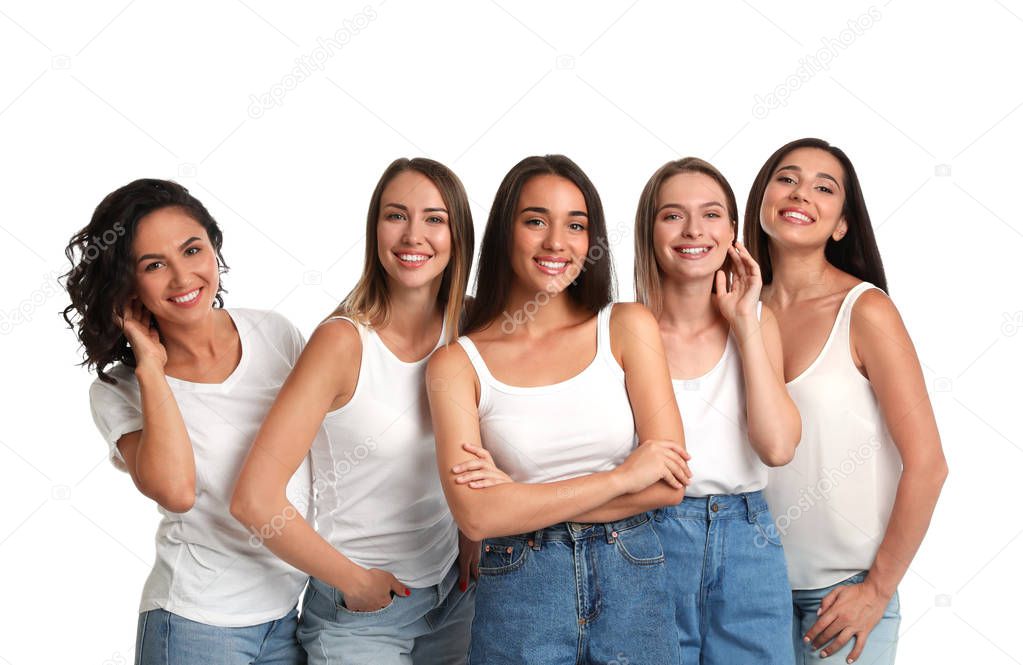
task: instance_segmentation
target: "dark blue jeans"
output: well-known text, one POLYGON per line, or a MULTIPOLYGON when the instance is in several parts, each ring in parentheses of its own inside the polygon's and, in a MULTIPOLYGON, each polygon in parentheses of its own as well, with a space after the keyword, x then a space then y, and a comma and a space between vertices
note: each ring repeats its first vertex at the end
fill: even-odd
POLYGON ((601 524, 563 523, 528 534, 484 540, 469 663, 476 665, 562 665, 567 664, 676 665, 679 661, 673 606, 666 588, 664 553, 649 514, 645 513, 613 523, 601 524))

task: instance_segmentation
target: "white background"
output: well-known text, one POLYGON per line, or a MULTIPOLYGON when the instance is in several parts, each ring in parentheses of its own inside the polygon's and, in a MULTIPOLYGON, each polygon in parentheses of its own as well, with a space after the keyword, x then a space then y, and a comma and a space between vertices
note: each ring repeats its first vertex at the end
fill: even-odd
POLYGON ((1018 209, 1023 92, 1017 68, 1023 59, 1023 4, 1017 1, 853 3, 678 2, 464 3, 447 7, 404 0, 310 4, 299 10, 262 0, 179 3, 133 2, 0 3, 0 207, 3 418, 0 422, 0 664, 130 662, 138 598, 152 558, 157 510, 105 461, 105 446, 89 418, 86 370, 77 367, 76 341, 56 315, 66 302, 53 277, 65 270, 62 248, 106 193, 138 177, 176 178, 205 203, 224 228, 229 305, 278 309, 308 332, 351 288, 361 266, 365 209, 381 169, 398 156, 428 155, 453 167, 470 191, 479 238, 498 180, 526 154, 565 152, 589 172, 602 194, 611 228, 623 223, 627 239, 614 248, 621 299, 631 299, 631 226, 641 185, 662 162, 689 154, 712 160, 730 178, 741 203, 761 162, 782 143, 803 136, 820 136, 847 150, 860 174, 896 304, 917 344, 951 469, 930 533, 902 585, 901 662, 1022 662, 1018 627, 1023 520, 1017 488, 1023 463, 1023 432, 1019 417, 1023 305, 1015 261, 1023 244, 1018 209), (321 58, 325 65, 299 82, 287 77, 300 58, 321 58), (802 57, 829 57, 828 69, 799 78, 802 57), (780 87, 786 104, 755 109, 757 102, 780 87), (258 105, 261 94, 284 93, 270 109, 258 105))

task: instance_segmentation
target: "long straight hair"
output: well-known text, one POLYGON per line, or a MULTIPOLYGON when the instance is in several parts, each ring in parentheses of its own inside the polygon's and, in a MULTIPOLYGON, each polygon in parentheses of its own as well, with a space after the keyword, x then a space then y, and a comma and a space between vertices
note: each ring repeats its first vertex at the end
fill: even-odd
POLYGON ((783 158, 794 150, 802 148, 813 148, 827 152, 839 161, 844 170, 843 187, 846 194, 842 213, 846 221, 848 230, 841 240, 828 239, 825 249, 825 258, 831 265, 864 281, 871 283, 887 293, 888 288, 883 265, 858 177, 851 161, 842 150, 819 138, 803 138, 786 144, 773 153, 763 165, 752 184, 745 211, 743 235, 745 245, 755 260, 759 263, 764 284, 771 284, 773 277, 769 248, 769 239, 761 224, 760 213, 766 189, 783 158))
POLYGON ((445 345, 457 339, 473 256, 474 230, 470 206, 464 187, 454 172, 439 162, 425 158, 401 158, 392 162, 383 173, 373 192, 367 214, 365 254, 363 271, 356 285, 330 316, 347 316, 364 324, 375 327, 386 325, 390 312, 386 272, 378 257, 377 229, 383 191, 393 178, 406 171, 415 171, 425 176, 437 187, 447 208, 452 250, 448 264, 443 273, 437 301, 444 307, 445 345))
MULTIPOLYGON (((687 157, 682 159, 668 162, 658 169, 648 181, 641 194, 636 214, 634 278, 637 301, 647 306, 658 317, 663 310, 662 277, 653 246, 653 230, 657 213, 657 199, 662 185, 670 178, 677 174, 692 173, 704 175, 715 181, 725 193, 727 212, 733 233, 737 233, 738 216, 736 199, 733 190, 724 175, 710 163, 695 157, 687 157)), ((731 258, 727 257, 721 269, 728 273, 731 267, 731 258)))
POLYGON ((529 156, 515 165, 502 180, 491 208, 480 249, 480 257, 476 283, 476 295, 467 314, 464 335, 485 328, 498 318, 507 305, 511 292, 514 276, 510 259, 515 220, 521 191, 527 181, 537 176, 554 175, 567 179, 575 185, 583 195, 588 219, 588 247, 585 266, 579 276, 564 290, 568 297, 595 314, 614 299, 614 277, 604 211, 596 188, 580 167, 564 155, 529 156))

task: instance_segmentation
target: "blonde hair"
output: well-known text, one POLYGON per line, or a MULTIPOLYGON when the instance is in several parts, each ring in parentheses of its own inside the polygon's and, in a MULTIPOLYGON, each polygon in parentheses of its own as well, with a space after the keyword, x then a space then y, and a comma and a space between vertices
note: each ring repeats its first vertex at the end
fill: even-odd
POLYGON ((451 241, 451 257, 444 271, 437 301, 444 306, 444 323, 447 333, 443 343, 448 344, 457 339, 471 266, 474 243, 474 228, 467 195, 461 181, 450 169, 436 161, 424 158, 400 158, 391 163, 383 173, 374 190, 367 215, 365 257, 363 271, 356 285, 330 316, 345 316, 372 327, 383 327, 389 319, 390 308, 385 271, 379 260, 376 230, 379 218, 383 190, 394 177, 406 171, 415 171, 427 177, 439 190, 447 208, 451 241))
MULTIPOLYGON (((637 301, 647 306, 656 316, 660 315, 663 306, 660 271, 653 247, 653 229, 657 211, 657 199, 661 186, 672 176, 685 173, 695 173, 708 176, 721 187, 726 197, 727 211, 733 230, 737 232, 737 204, 732 188, 721 172, 708 162, 695 157, 688 157, 669 162, 660 167, 647 182, 640 197, 636 215, 634 278, 637 301)), ((727 273, 730 266, 730 259, 726 259, 722 267, 727 273)))

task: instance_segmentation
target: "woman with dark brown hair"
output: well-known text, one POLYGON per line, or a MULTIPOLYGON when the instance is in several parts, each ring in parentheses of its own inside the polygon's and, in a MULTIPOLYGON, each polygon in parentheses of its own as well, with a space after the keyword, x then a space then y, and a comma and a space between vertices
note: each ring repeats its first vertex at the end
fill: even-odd
POLYGON ((263 542, 274 554, 311 576, 298 634, 312 664, 341 663, 456 665, 467 658, 474 589, 469 588, 480 544, 461 537, 449 511, 436 472, 436 456, 424 382, 425 363, 433 351, 456 338, 473 253, 473 225, 467 197, 458 177, 439 162, 418 158, 395 160, 383 173, 372 195, 366 222, 366 252, 362 278, 336 311, 316 329, 261 428, 238 479, 231 508, 238 521, 259 532, 271 531, 263 542), (288 478, 311 451, 317 528, 301 520, 280 519, 293 511, 284 490, 288 478))
MULTIPOLYGON (((259 546, 259 539, 229 517, 229 504, 235 476, 276 393, 298 357, 304 341, 295 327, 276 312, 223 307, 221 274, 226 268, 220 252, 224 236, 211 214, 184 187, 169 181, 143 178, 110 193, 96 209, 89 224, 71 239, 66 251, 72 266, 65 283, 72 302, 63 313, 85 349, 85 362, 99 374, 90 391, 93 418, 108 444, 111 462, 129 474, 140 492, 157 503, 162 517, 156 536, 156 558, 140 600, 135 662, 139 665, 237 665, 295 665, 306 661, 296 637, 297 603, 307 577, 259 546)), ((311 508, 309 466, 303 457, 285 477, 284 486, 293 506, 292 518, 304 524, 311 508)))
POLYGON ((595 188, 580 168, 563 155, 524 158, 506 175, 494 199, 482 245, 476 297, 459 343, 439 349, 429 361, 427 375, 442 485, 456 520, 469 537, 484 540, 470 662, 490 665, 623 662, 677 664, 678 646, 667 594, 664 555, 648 511, 680 501, 688 478, 681 426, 655 320, 642 304, 614 304, 610 252, 602 207, 595 188))
POLYGON ((852 164, 844 152, 820 139, 796 140, 780 148, 766 161, 754 181, 747 203, 743 238, 762 269, 763 299, 778 318, 784 349, 784 372, 788 389, 802 416, 802 438, 792 463, 771 471, 766 492, 785 548, 793 594, 793 636, 798 664, 815 654, 853 662, 862 657, 873 664, 894 662, 900 616, 897 588, 924 537, 948 470, 919 362, 900 315, 886 293, 887 283, 860 184, 852 164))
POLYGON ((655 520, 669 566, 669 589, 674 603, 683 664, 728 665, 735 663, 791 664, 791 601, 784 557, 763 493, 770 469, 790 461, 801 433, 799 415, 783 384, 781 343, 777 323, 769 309, 759 307, 761 280, 758 265, 737 239, 737 204, 729 183, 713 165, 693 157, 666 163, 651 176, 639 200, 635 230, 635 268, 637 300, 647 305, 657 318, 690 453, 697 459, 694 476, 681 503, 657 511, 655 520))

